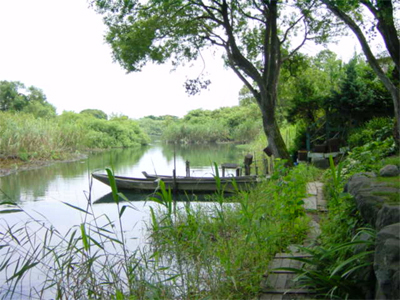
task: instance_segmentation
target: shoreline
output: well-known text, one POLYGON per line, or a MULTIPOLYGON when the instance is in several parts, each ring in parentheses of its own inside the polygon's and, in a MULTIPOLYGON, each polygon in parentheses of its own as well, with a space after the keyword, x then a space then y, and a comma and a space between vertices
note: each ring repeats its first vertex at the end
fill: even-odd
POLYGON ((0 158, 0 177, 3 177, 23 171, 26 171, 46 167, 58 163, 66 163, 80 160, 87 159, 88 155, 87 153, 80 153, 78 154, 69 154, 68 158, 59 160, 36 160, 24 161, 17 157, 0 158))

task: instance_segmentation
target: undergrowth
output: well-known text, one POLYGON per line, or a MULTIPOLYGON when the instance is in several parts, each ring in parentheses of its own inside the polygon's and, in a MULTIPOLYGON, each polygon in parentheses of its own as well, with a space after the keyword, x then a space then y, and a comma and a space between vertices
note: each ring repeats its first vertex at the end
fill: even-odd
POLYGON ((173 262, 180 275, 180 298, 187 299, 245 299, 256 296, 259 292, 261 277, 266 270, 270 260, 276 253, 284 250, 291 243, 301 243, 307 232, 309 219, 305 215, 302 199, 306 196, 306 182, 315 175, 315 169, 303 165, 289 171, 281 161, 276 167, 276 172, 270 181, 266 181, 250 194, 244 193, 238 193, 228 204, 224 201, 218 201, 206 206, 198 206, 194 203, 188 203, 178 208, 174 212, 172 199, 165 194, 160 202, 165 208, 157 211, 152 209, 152 220, 150 230, 150 237, 154 252, 160 261, 173 262))

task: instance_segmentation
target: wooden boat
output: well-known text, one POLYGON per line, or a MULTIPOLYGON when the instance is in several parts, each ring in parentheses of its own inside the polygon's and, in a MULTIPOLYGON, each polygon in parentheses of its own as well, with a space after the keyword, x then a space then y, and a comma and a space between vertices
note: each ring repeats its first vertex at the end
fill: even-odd
MULTIPOLYGON (((138 191, 155 191, 159 189, 160 179, 164 182, 167 189, 175 190, 179 192, 188 193, 201 193, 214 192, 218 190, 216 180, 211 177, 178 177, 175 179, 171 177, 173 176, 161 178, 138 178, 119 176, 115 176, 115 179, 118 189, 138 191)), ((250 189, 259 182, 257 178, 253 176, 248 177, 246 178, 239 178, 237 181, 235 177, 226 177, 220 178, 223 191, 229 193, 237 191, 235 190, 246 191, 250 189)), ((92 177, 106 184, 109 185, 109 180, 107 174, 92 173, 92 177)))
MULTIPOLYGON (((245 176, 237 176, 219 177, 223 180, 227 180, 226 179, 230 180, 234 179, 237 182, 251 182, 257 179, 259 177, 256 175, 247 175, 245 176)), ((145 170, 141 173, 148 179, 156 179, 160 178, 161 179, 173 179, 173 175, 168 175, 148 174, 145 170)), ((181 179, 198 180, 202 181, 205 180, 214 180, 215 183, 215 178, 213 177, 209 177, 203 176, 205 177, 197 176, 199 177, 176 176, 177 179, 181 179)))

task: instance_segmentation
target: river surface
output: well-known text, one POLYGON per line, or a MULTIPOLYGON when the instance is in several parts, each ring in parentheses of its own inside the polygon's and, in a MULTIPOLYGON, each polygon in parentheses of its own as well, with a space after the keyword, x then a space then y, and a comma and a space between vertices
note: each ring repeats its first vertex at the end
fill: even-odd
MULTIPOLYGON (((72 228, 84 222, 86 215, 76 208, 87 210, 89 200, 93 204, 93 215, 97 216, 106 215, 110 220, 114 221, 118 219, 118 211, 110 196, 110 187, 95 180, 91 180, 91 172, 98 170, 103 170, 107 167, 112 167, 116 175, 143 177, 142 171, 166 175, 171 175, 175 165, 177 175, 186 175, 185 162, 190 162, 192 176, 213 176, 213 163, 242 163, 245 153, 233 145, 229 144, 207 145, 164 145, 155 141, 152 145, 129 149, 118 149, 90 154, 88 158, 83 160, 65 163, 58 163, 45 167, 16 173, 0 178, 0 201, 14 201, 26 212, 0 214, 0 231, 4 230, 9 226, 23 226, 29 221, 29 227, 33 231, 45 224, 47 228, 51 227, 56 229, 61 235, 65 234, 72 228)), ((146 195, 127 194, 134 209, 127 209, 123 216, 124 227, 129 233, 129 247, 134 249, 146 242, 146 223, 149 219, 150 208, 158 205, 151 201, 146 201, 146 195)), ((201 205, 210 205, 206 203, 201 205)))

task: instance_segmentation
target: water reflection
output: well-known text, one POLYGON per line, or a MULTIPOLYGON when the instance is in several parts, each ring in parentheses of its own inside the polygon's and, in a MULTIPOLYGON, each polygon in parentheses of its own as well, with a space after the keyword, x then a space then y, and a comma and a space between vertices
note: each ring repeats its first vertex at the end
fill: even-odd
POLYGON ((79 161, 64 163, 56 163, 46 167, 15 173, 5 177, 0 177, 0 187, 2 191, 0 197, 0 201, 10 197, 14 201, 18 202, 29 201, 46 200, 46 198, 53 198, 55 191, 57 194, 64 191, 68 192, 75 187, 81 191, 82 182, 86 190, 90 172, 96 169, 103 169, 107 166, 112 166, 116 169, 126 166, 130 166, 135 165, 150 147, 140 147, 130 149, 120 149, 104 152, 91 153, 88 159, 84 159, 79 161), (56 186, 52 192, 51 186, 56 186))
POLYGON ((177 145, 169 144, 163 144, 162 147, 162 153, 168 162, 169 161, 173 160, 175 150, 176 156, 179 157, 185 161, 188 159, 193 167, 198 167, 211 166, 213 162, 220 164, 229 162, 230 163, 241 163, 245 154, 244 152, 239 150, 234 144, 202 144, 198 145, 188 144, 177 145))
MULTIPOLYGON (((217 196, 212 194, 189 194, 179 193, 171 196, 173 200, 179 202, 213 202, 217 196)), ((151 201, 154 199, 162 199, 157 193, 145 193, 131 192, 127 190, 122 193, 128 200, 133 202, 140 201, 151 201)), ((96 204, 115 203, 111 192, 97 199, 92 203, 96 204)), ((233 194, 225 194, 225 198, 231 197, 233 194)), ((124 201, 122 198, 120 201, 124 201)))
MULTIPOLYGON (((143 177, 142 171, 166 175, 172 175, 172 170, 176 167, 177 175, 186 175, 185 160, 190 161, 192 176, 209 176, 213 173, 212 166, 213 162, 220 164, 227 162, 241 163, 245 154, 234 146, 230 144, 206 145, 178 145, 154 143, 150 146, 126 149, 115 149, 108 151, 91 153, 88 159, 65 163, 57 163, 43 168, 20 172, 4 177, 0 177, 0 200, 11 199, 19 203, 24 203, 38 201, 63 201, 71 203, 86 202, 84 191, 88 192, 91 172, 95 170, 102 170, 106 167, 112 167, 117 175, 143 177)), ((110 188, 100 183, 94 182, 93 191, 97 200, 109 193, 110 188)), ((147 195, 135 195, 135 199, 145 200, 147 195)))

